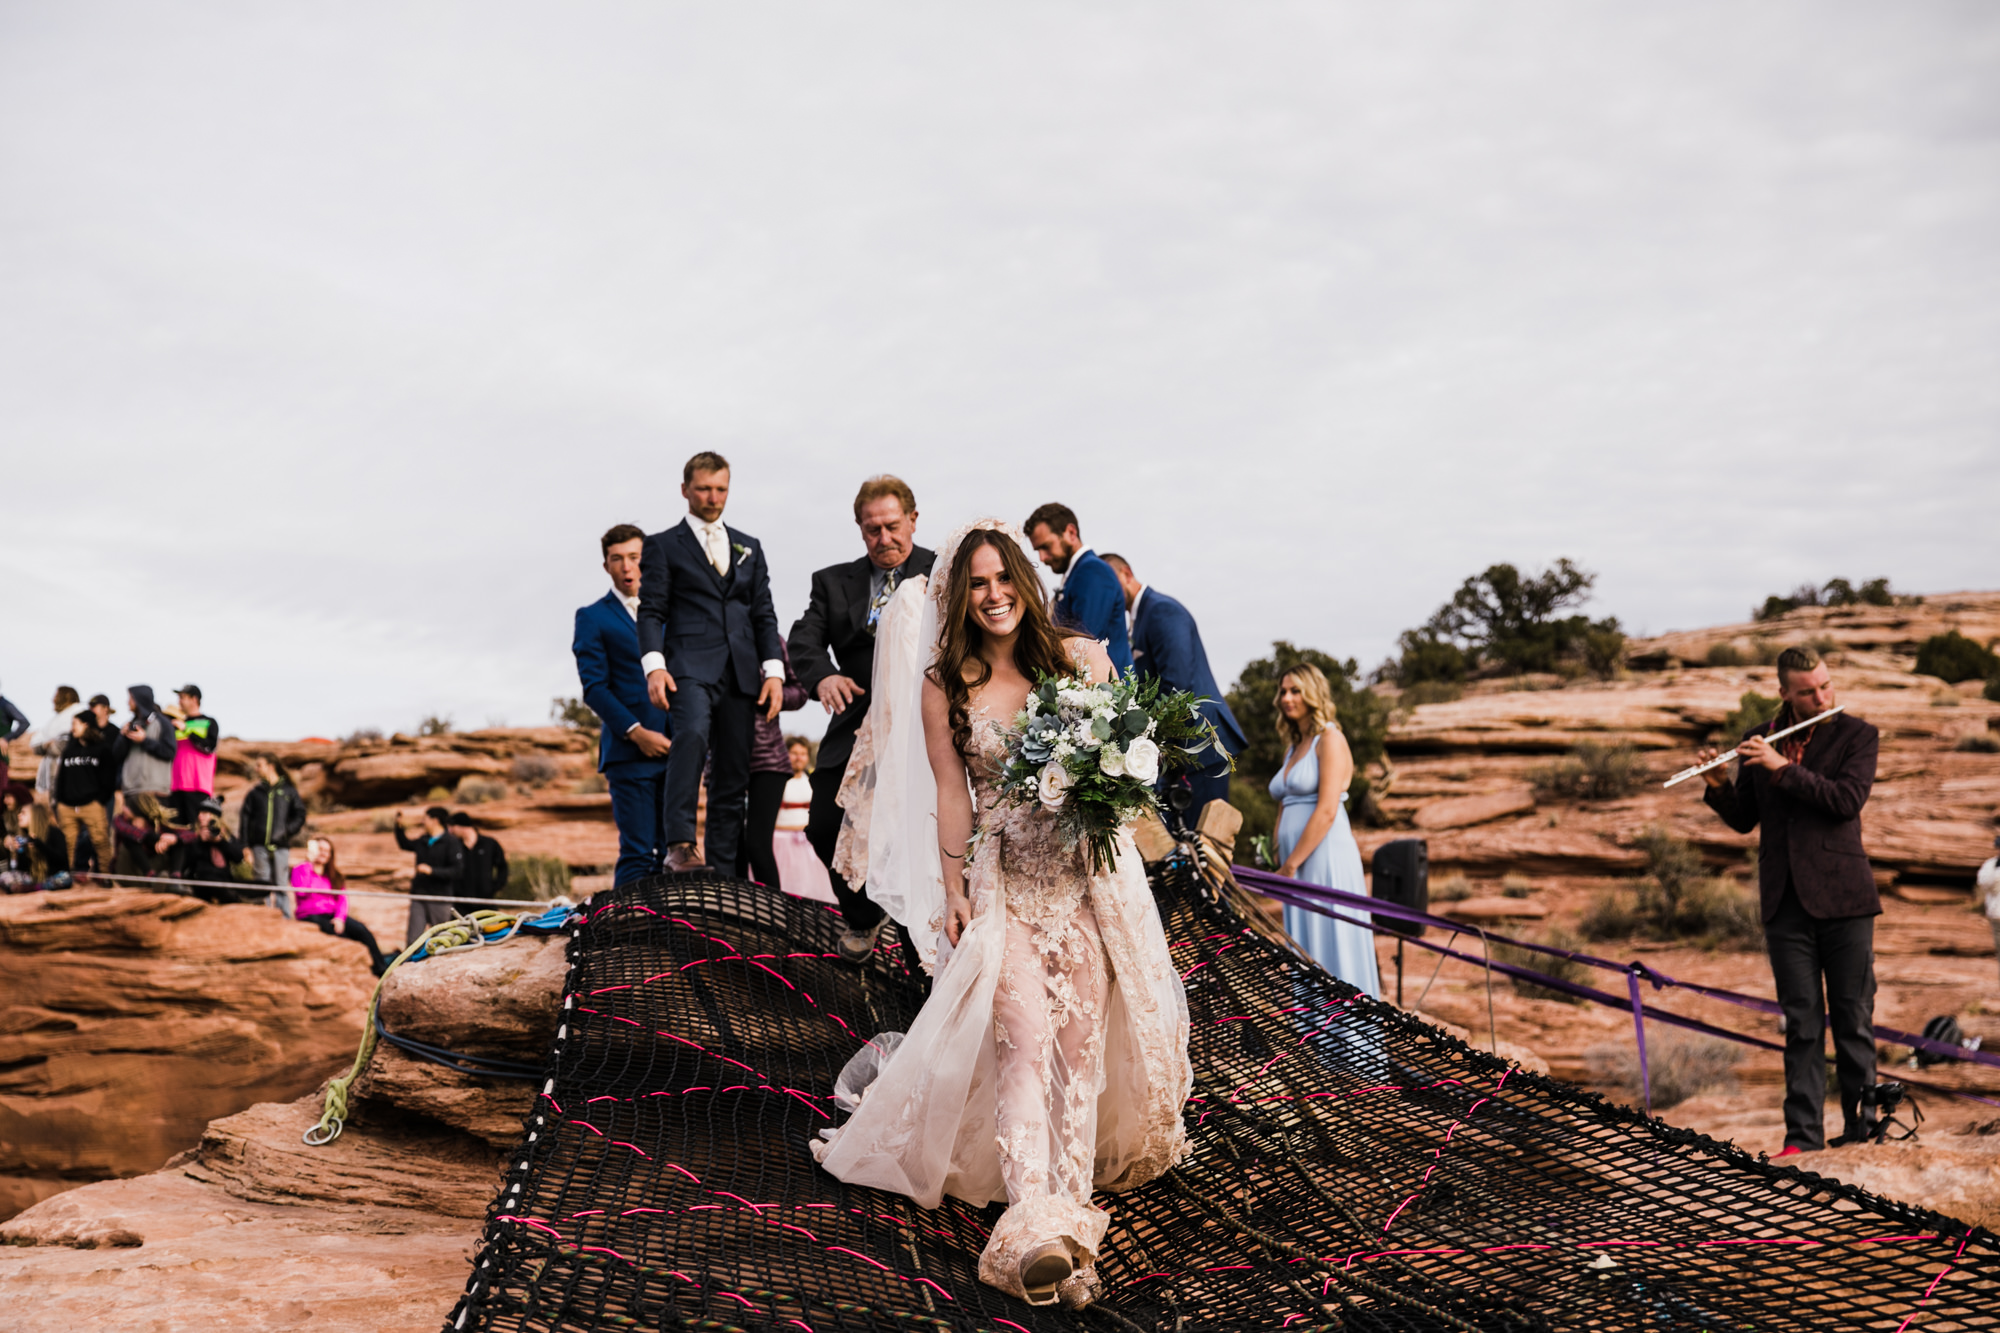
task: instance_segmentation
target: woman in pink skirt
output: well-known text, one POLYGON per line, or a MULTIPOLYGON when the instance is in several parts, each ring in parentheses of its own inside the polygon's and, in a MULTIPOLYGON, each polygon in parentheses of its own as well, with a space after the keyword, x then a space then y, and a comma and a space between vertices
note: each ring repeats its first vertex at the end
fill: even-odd
POLYGON ((811 769, 812 747, 807 738, 795 736, 787 739, 787 753, 791 768, 775 828, 773 847, 782 889, 789 894, 829 903, 835 901, 825 866, 807 840, 806 829, 811 796, 811 787, 807 776, 811 769))

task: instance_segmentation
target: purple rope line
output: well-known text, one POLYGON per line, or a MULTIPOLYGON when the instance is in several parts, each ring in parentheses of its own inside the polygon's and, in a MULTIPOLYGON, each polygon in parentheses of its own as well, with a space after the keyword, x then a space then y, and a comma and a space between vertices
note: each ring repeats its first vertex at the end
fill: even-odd
MULTIPOLYGON (((1412 945, 1528 981, 1542 987, 1619 1010, 1632 1011, 1638 1001, 1636 979, 1642 977, 1657 989, 1677 988, 1767 1014, 1782 1014, 1777 1003, 1715 987, 1679 981, 1639 961, 1624 965, 1576 951, 1515 939, 1385 901, 1290 879, 1247 867, 1230 867, 1239 882, 1260 893, 1382 934, 1390 929, 1369 919, 1378 916, 1413 922, 1455 934, 1472 930, 1493 941, 1609 971, 1625 973, 1634 980, 1630 999, 1503 961, 1492 961, 1417 937, 1405 937, 1412 945), (1357 908, 1365 914, 1359 920, 1335 907, 1357 908)), ((1892 1028, 1875 1026, 1875 1035, 1902 1045, 2000 1069, 2000 1054, 1969 1050, 1892 1028)), ((1781 1053, 1784 1046, 1640 1003, 1644 1017, 1736 1043, 1781 1053)), ((1907 1077, 1899 1080, 1912 1088, 2000 1107, 2000 1100, 1907 1077)))
POLYGON ((1641 999, 1639 973, 1631 969, 1627 974, 1629 996, 1635 1029, 1639 1071, 1645 1112, 1650 1118, 1650 1083, 1647 1046, 1644 1024, 1644 1006, 1641 999))

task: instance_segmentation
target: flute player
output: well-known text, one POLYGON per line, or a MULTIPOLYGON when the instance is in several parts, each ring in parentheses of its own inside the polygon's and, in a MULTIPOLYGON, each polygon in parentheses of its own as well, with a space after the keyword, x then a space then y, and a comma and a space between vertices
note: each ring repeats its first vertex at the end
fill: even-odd
MULTIPOLYGON (((1877 773, 1878 729, 1844 711, 1772 744, 1764 735, 1813 718, 1836 703, 1828 668, 1811 649, 1795 646, 1781 652, 1777 666, 1782 708, 1775 719, 1745 736, 1734 782, 1721 767, 1704 773, 1706 803, 1734 830, 1747 833, 1761 826, 1758 862, 1761 913, 1774 980, 1785 1023, 1785 1145, 1779 1157, 1826 1147, 1823 1124, 1825 1089, 1824 1033, 1830 1016, 1845 1125, 1834 1146, 1867 1141, 1876 1113, 1862 1094, 1875 1083, 1873 922, 1882 907, 1861 837, 1860 815, 1877 773)), ((1716 758, 1716 750, 1704 749, 1700 762, 1716 758)))

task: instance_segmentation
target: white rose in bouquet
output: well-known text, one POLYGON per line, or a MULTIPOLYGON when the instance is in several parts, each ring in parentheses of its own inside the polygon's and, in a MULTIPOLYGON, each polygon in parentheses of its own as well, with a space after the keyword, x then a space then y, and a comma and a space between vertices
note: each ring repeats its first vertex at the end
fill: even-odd
POLYGON ((1044 806, 1052 810, 1060 810, 1074 781, 1066 768, 1059 762, 1051 762, 1040 770, 1038 786, 1039 799, 1044 806))
POLYGON ((1151 784, 1159 777, 1160 755, 1158 744, 1151 739, 1140 737, 1130 742, 1125 752, 1123 762, 1126 775, 1142 783, 1151 784))
POLYGON ((1124 776, 1126 772, 1126 756, 1115 745, 1105 744, 1099 752, 1099 767, 1104 774, 1110 777, 1124 776))

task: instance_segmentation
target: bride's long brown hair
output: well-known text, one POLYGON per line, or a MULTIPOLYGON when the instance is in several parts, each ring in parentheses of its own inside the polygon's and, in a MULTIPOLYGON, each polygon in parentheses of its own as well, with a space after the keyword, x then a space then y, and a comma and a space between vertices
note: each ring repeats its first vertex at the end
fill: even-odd
POLYGON ((974 619, 970 604, 970 564, 975 551, 990 546, 999 554, 1004 571, 1014 587, 1021 615, 1013 650, 1014 665, 1032 683, 1040 675, 1064 675, 1076 670, 1067 645, 1082 635, 1056 626, 1042 583, 1017 541, 1000 530, 976 529, 965 536, 954 556, 940 610, 938 652, 929 676, 945 695, 954 747, 963 758, 969 755, 971 732, 969 700, 972 692, 989 682, 993 669, 979 651, 985 631, 974 619))

